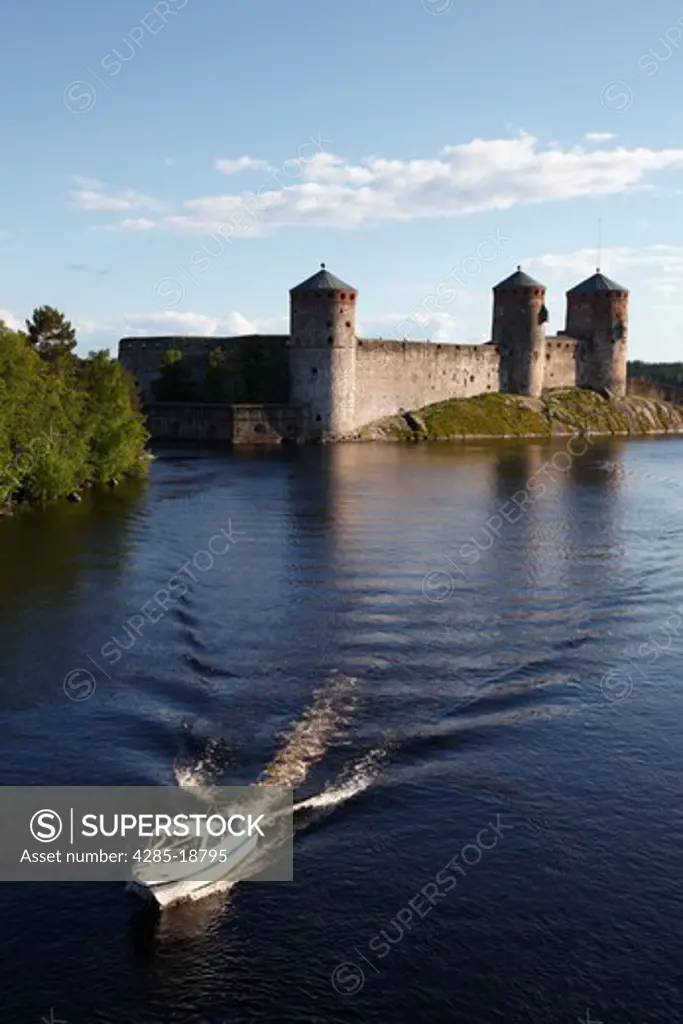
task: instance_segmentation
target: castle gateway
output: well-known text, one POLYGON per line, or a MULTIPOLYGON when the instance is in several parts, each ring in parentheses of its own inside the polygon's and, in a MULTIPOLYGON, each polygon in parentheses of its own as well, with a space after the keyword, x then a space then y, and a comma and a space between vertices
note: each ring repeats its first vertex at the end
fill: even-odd
POLYGON ((491 341, 477 345, 358 338, 356 331, 357 290, 330 273, 323 264, 317 273, 290 290, 290 335, 261 335, 220 338, 177 337, 125 338, 119 342, 119 359, 133 373, 149 411, 152 436, 206 440, 214 438, 243 443, 283 439, 334 440, 353 436, 360 428, 380 418, 446 400, 497 391, 538 397, 544 389, 576 387, 610 391, 619 397, 626 394, 628 291, 599 272, 567 291, 566 329, 555 336, 546 336, 546 288, 520 269, 494 287, 491 341), (180 363, 187 378, 197 386, 197 397, 161 403, 153 392, 171 352, 180 363), (205 386, 219 371, 222 375, 221 397, 211 397, 205 386))

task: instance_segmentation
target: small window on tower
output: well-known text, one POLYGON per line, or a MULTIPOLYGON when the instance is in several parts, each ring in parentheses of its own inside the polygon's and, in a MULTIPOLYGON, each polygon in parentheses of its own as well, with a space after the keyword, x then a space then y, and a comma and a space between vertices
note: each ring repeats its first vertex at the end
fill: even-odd
POLYGON ((333 337, 328 337, 328 344, 331 345, 333 344, 333 337))
POLYGON ((312 375, 316 375, 318 372, 317 368, 316 367, 312 367, 311 370, 312 375))

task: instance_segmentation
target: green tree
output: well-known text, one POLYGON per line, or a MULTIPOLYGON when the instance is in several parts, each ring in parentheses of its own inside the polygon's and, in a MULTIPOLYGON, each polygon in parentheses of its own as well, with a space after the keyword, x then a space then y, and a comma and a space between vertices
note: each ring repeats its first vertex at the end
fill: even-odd
POLYGON ((163 355, 160 375, 154 382, 152 386, 152 392, 155 402, 178 402, 191 401, 196 398, 197 390, 195 382, 182 361, 182 352, 178 350, 169 350, 163 355))
POLYGON ((143 472, 149 463, 145 455, 146 433, 136 399, 133 383, 121 366, 106 353, 96 353, 84 360, 75 357, 42 359, 37 346, 25 333, 12 331, 0 321, 0 503, 17 499, 48 500, 69 494, 87 481, 107 481, 115 477, 143 472))
POLYGON ((212 403, 230 402, 232 393, 230 375, 225 352, 220 348, 216 348, 210 351, 207 369, 201 392, 201 400, 212 403))
POLYGON ((665 384, 677 387, 683 387, 683 363, 679 362, 669 363, 653 363, 636 360, 628 362, 628 377, 648 380, 658 384, 665 384))
POLYGON ((108 482, 124 469, 130 472, 136 468, 136 461, 141 464, 139 457, 148 438, 134 400, 134 388, 128 374, 117 360, 111 358, 107 352, 98 352, 81 362, 80 377, 85 392, 86 404, 82 427, 82 431, 88 446, 88 478, 93 481, 108 482))
POLYGON ((4 395, 2 419, 3 460, 0 464, 0 496, 5 500, 12 496, 46 499, 68 493, 85 478, 87 446, 79 430, 79 420, 83 406, 81 397, 66 372, 50 369, 40 358, 24 333, 9 331, 4 325, 0 330, 0 374, 4 395))
POLYGON ((56 308, 49 306, 44 306, 34 309, 32 318, 26 321, 27 334, 30 342, 41 357, 47 361, 51 361, 72 354, 77 344, 75 331, 70 321, 56 308))

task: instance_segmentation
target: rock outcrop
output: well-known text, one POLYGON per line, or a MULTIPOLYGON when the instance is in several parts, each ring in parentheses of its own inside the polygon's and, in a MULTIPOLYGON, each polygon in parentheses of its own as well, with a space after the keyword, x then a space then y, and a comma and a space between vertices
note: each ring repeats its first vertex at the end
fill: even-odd
POLYGON ((683 433, 683 407, 659 400, 639 396, 617 397, 610 393, 576 389, 563 389, 544 393, 539 399, 498 393, 467 399, 454 399, 383 419, 362 429, 357 436, 361 440, 437 440, 488 437, 551 437, 577 434, 606 435, 639 435, 683 433))

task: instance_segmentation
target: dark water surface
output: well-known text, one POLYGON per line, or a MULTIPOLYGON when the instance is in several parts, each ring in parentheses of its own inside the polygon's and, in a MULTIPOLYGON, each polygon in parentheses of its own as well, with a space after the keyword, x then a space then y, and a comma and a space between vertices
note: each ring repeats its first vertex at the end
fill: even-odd
POLYGON ((560 455, 517 516, 510 501, 563 445, 353 446, 264 453, 168 453, 154 464, 149 482, 0 522, 0 781, 4 784, 173 784, 203 770, 221 782, 250 783, 279 752, 309 770, 298 798, 320 797, 298 815, 294 884, 240 884, 232 893, 150 917, 119 884, 0 884, 0 1021, 24 1024, 54 1019, 74 1024, 369 1021, 658 1022, 683 1021, 683 628, 674 616, 683 599, 683 445, 677 440, 595 442, 581 459, 560 455), (195 580, 133 644, 125 625, 187 562, 195 580), (222 528, 233 538, 226 555, 192 560, 222 528), (288 752, 282 730, 306 715, 304 748, 288 752), (91 671, 97 690, 83 701, 85 675, 64 677, 78 669, 91 671))

